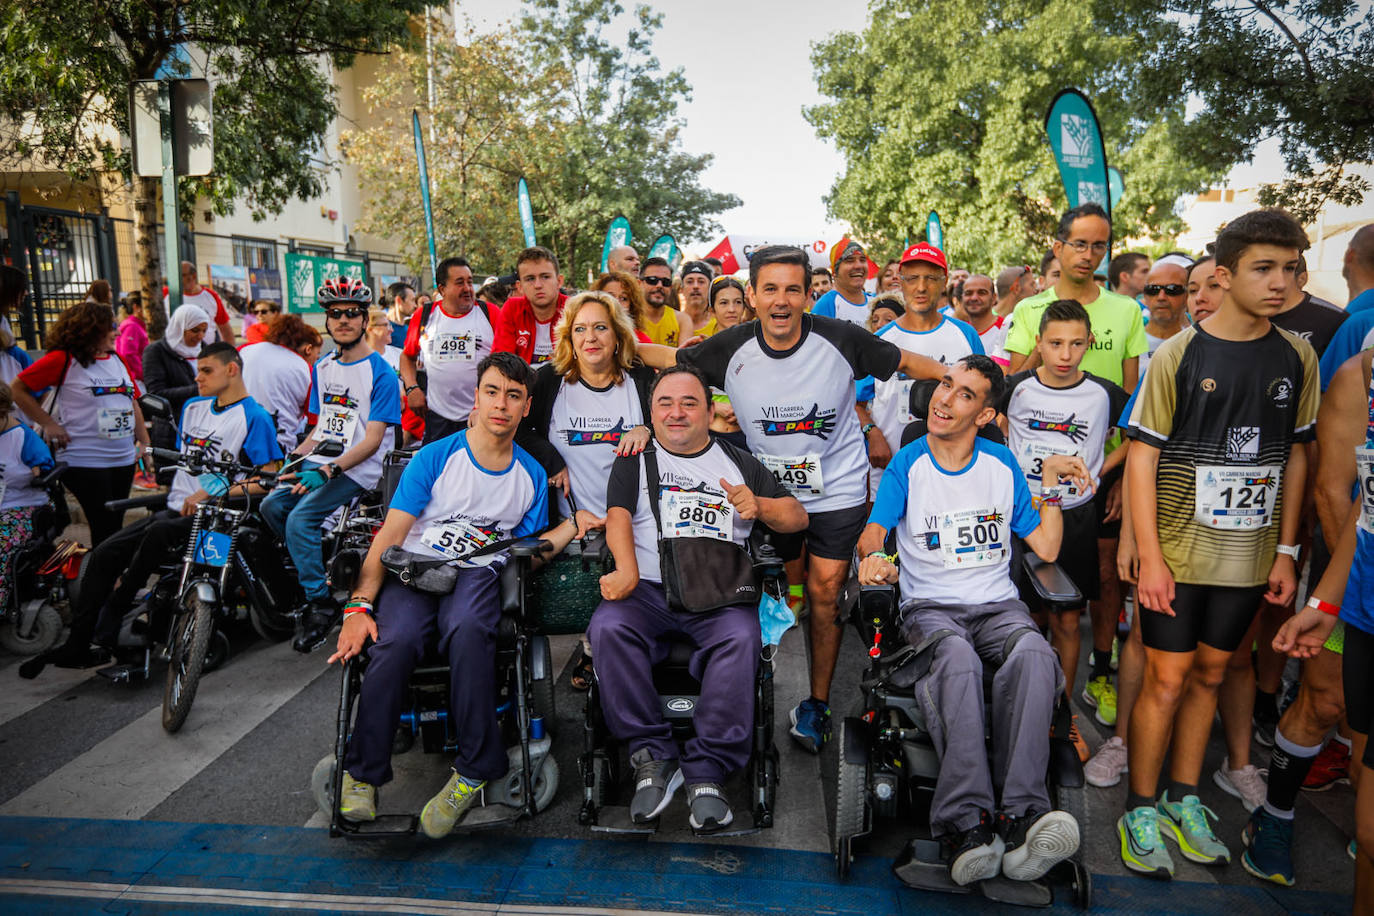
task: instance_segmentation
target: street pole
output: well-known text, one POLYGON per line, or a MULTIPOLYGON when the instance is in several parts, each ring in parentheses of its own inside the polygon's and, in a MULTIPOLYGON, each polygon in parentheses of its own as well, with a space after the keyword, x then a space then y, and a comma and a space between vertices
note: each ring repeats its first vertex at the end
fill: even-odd
POLYGON ((174 130, 171 106, 171 82, 164 79, 159 83, 158 100, 161 128, 162 172, 161 180, 163 204, 165 274, 168 288, 168 318, 183 303, 180 276, 179 231, 174 154, 174 130))

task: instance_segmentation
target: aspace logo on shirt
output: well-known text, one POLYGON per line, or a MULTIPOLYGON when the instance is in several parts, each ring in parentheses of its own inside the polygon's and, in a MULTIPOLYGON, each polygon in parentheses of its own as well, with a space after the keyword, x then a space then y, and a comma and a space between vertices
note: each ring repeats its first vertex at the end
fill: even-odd
POLYGON ((569 429, 564 431, 569 446, 581 446, 598 444, 619 445, 624 434, 629 431, 632 427, 626 425, 624 420, 620 418, 612 429, 594 431, 590 430, 569 429))
POLYGON ((125 383, 118 383, 116 384, 94 384, 90 386, 91 395, 96 396, 121 395, 132 399, 137 396, 137 391, 132 385, 125 383))
POLYGON ((1077 419, 1075 415, 1071 414, 1066 418, 1058 421, 1034 417, 1030 418, 1027 422, 1027 427, 1031 430, 1061 433, 1075 443, 1080 442, 1087 438, 1091 427, 1084 421, 1077 419))
POLYGON ((340 393, 325 393, 322 398, 322 406, 329 405, 337 405, 349 410, 356 410, 358 406, 358 402, 355 398, 351 397, 347 391, 340 393))
POLYGON ((764 419, 754 421, 765 436, 778 436, 798 434, 812 435, 824 441, 835 428, 835 410, 829 410, 821 414, 818 405, 812 405, 808 413, 801 415, 804 408, 798 407, 764 407, 764 419))

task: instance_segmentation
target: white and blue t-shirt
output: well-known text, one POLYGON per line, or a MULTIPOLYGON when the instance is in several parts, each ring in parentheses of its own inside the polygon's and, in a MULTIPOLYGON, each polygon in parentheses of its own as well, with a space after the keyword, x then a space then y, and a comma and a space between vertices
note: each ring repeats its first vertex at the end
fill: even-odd
MULTIPOLYGON (((903 350, 927 357, 948 366, 968 355, 984 353, 981 338, 970 324, 943 316, 939 323, 929 331, 918 332, 905 329, 897 322, 891 322, 877 332, 877 337, 895 344, 903 350)), ((873 421, 883 433, 893 454, 900 448, 903 429, 914 419, 908 402, 914 380, 899 372, 887 381, 874 380, 871 409, 873 421)))
POLYGON ((1014 599, 1018 593, 1011 576, 1012 536, 1025 537, 1037 528, 1040 522, 1026 480, 1008 448, 978 437, 967 466, 952 471, 938 465, 924 436, 898 451, 884 473, 868 520, 896 533, 902 600, 936 604, 968 605, 971 601, 981 604, 1014 599))
MULTIPOLYGON (((373 420, 395 426, 402 421, 398 377, 379 354, 370 351, 365 357, 349 363, 341 362, 337 349, 318 361, 313 368, 308 407, 309 416, 316 421, 315 437, 317 441, 334 441, 340 443, 346 453, 365 438, 367 424, 373 420)), ((380 445, 369 458, 345 471, 346 476, 365 489, 374 488, 381 476, 385 447, 380 445)), ((334 459, 321 456, 307 456, 305 460, 321 465, 334 459)))
MULTIPOLYGON (((205 396, 190 399, 184 404, 178 432, 178 447, 184 456, 206 456, 217 461, 232 461, 249 468, 256 468, 283 458, 272 416, 249 395, 224 407, 216 407, 216 397, 205 396)), ((187 496, 202 488, 199 482, 184 470, 178 470, 169 489, 167 507, 180 512, 187 496)))
MULTIPOLYGON (((466 429, 422 447, 405 467, 389 507, 416 516, 402 547, 410 553, 462 560, 473 552, 501 540, 536 535, 548 526, 548 478, 542 466, 524 449, 514 445, 511 463, 501 471, 491 471, 478 463, 468 444, 466 429)), ((487 565, 505 552, 498 551, 462 562, 470 566, 487 565)))
POLYGON ((863 301, 859 304, 854 304, 839 294, 838 290, 832 288, 818 299, 811 310, 811 314, 847 321, 866 329, 869 315, 869 303, 873 296, 866 291, 862 291, 863 301))
POLYGON ((0 510, 41 506, 48 502, 47 492, 35 483, 33 468, 39 468, 45 471, 53 467, 54 462, 49 448, 33 430, 22 422, 6 430, 0 431, 0 510))

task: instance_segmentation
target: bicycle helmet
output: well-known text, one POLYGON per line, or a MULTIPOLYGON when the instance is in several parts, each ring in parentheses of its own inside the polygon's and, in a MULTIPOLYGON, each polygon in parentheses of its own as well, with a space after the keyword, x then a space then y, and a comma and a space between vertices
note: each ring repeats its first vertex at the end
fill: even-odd
POLYGON ((318 303, 322 307, 338 303, 349 303, 369 306, 373 300, 372 290, 363 281, 351 277, 341 276, 328 280, 318 288, 316 295, 318 303))

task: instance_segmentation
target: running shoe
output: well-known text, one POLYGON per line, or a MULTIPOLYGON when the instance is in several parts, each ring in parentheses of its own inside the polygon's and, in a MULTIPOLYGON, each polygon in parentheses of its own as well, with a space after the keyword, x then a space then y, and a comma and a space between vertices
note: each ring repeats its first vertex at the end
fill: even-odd
POLYGON ((373 821, 376 816, 377 790, 375 786, 355 779, 351 774, 344 771, 339 812, 347 820, 356 822, 373 821))
POLYGON ((1174 864, 1160 834, 1158 813, 1154 807, 1142 806, 1125 812, 1117 823, 1122 863, 1129 869, 1153 877, 1167 880, 1173 878, 1174 864))
POLYGON ((1356 860, 1357 856, 1357 844, 1355 839, 1352 839, 1348 845, 1347 850, 1347 854, 1352 861, 1356 860))
POLYGON ((1120 737, 1114 736, 1103 743, 1088 761, 1084 765, 1085 780, 1091 785, 1104 788, 1114 786, 1120 782, 1122 773, 1128 772, 1128 751, 1125 743, 1120 737))
POLYGON ((1117 693, 1109 677, 1103 676, 1092 679, 1086 684, 1081 696, 1084 702, 1094 710, 1095 719, 1101 724, 1109 728, 1115 726, 1117 719, 1117 693))
POLYGON ((420 818, 420 826, 423 833, 431 839, 438 839, 447 835, 478 798, 485 781, 470 781, 455 771, 444 787, 423 808, 420 818))
POLYGON ((309 600, 297 622, 296 635, 292 644, 294 650, 306 655, 324 644, 333 628, 342 619, 342 609, 334 598, 328 595, 309 600))
POLYGON ((1260 806, 1252 814, 1241 835, 1245 849, 1242 854, 1242 865, 1246 871, 1258 878, 1285 886, 1294 886, 1295 880, 1291 851, 1293 832, 1293 820, 1276 817, 1260 806))
POLYGON ((635 769, 635 790, 630 807, 631 818, 635 824, 648 824, 658 817, 671 801, 677 790, 683 783, 683 776, 677 760, 654 760, 647 748, 640 748, 631 757, 631 762, 635 769))
POLYGON ((720 785, 712 783, 698 783, 688 786, 687 795, 690 809, 689 824, 694 831, 701 834, 713 833, 728 827, 733 821, 733 813, 720 785))
POLYGON ((1160 831, 1175 840, 1183 856, 1191 861, 1206 865, 1224 865, 1230 862, 1229 850, 1215 837, 1207 817, 1217 820, 1215 813, 1201 803, 1196 795, 1186 795, 1180 802, 1170 802, 1166 791, 1161 797, 1156 806, 1160 816, 1159 821, 1166 830, 1160 831))
POLYGON ((994 831, 992 820, 987 812, 982 812, 980 823, 969 829, 945 838, 944 842, 949 852, 949 868, 951 880, 961 886, 995 877, 1000 873, 1005 840, 994 831))
POLYGON ((1214 783, 1224 791, 1242 801, 1247 811, 1253 812, 1264 803, 1267 792, 1267 769, 1258 768, 1251 764, 1239 769, 1229 769, 1229 758, 1223 758, 1221 766, 1213 774, 1214 783))
POLYGON ((1066 812, 1057 810, 1042 813, 1032 810, 1020 817, 1013 817, 1000 812, 997 819, 997 833, 1005 842, 1001 866, 1002 873, 1009 879, 1028 881, 1041 878, 1055 865, 1076 853, 1080 844, 1080 828, 1074 817, 1066 812))
POLYGON ((790 734, 802 747, 811 753, 818 754, 831 737, 830 709, 828 705, 808 697, 790 712, 791 729, 790 734))
POLYGON ((1273 748, 1275 741, 1275 734, 1278 724, 1278 718, 1270 719, 1267 715, 1263 716, 1257 713, 1252 718, 1252 723, 1254 740, 1264 747, 1273 748))
POLYGON ((160 486, 153 474, 146 472, 139 472, 133 477, 132 485, 135 489, 152 491, 160 489, 160 486))
POLYGON ((1302 786, 1303 790, 1317 792, 1326 791, 1339 783, 1349 784, 1350 748, 1332 736, 1314 760, 1302 786))

